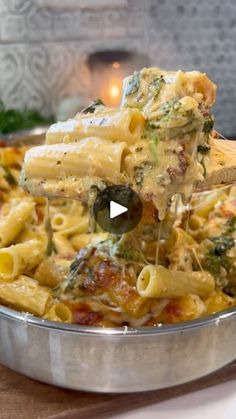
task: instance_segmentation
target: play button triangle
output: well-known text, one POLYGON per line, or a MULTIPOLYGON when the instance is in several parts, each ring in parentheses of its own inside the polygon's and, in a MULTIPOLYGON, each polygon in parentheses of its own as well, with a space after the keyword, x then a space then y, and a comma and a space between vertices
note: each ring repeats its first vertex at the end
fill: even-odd
POLYGON ((128 208, 124 207, 126 206, 121 205, 118 203, 114 201, 110 201, 110 218, 112 219, 128 211, 128 208))

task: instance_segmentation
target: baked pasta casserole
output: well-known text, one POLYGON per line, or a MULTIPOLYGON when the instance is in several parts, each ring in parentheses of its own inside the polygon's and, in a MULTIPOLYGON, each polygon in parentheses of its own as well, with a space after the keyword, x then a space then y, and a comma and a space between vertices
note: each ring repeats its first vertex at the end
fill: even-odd
MULTIPOLYGON (((211 158, 217 144, 223 142, 215 138, 210 110, 215 100, 216 87, 204 74, 197 72, 166 72, 154 67, 136 72, 124 81, 123 97, 120 109, 109 109, 99 99, 70 120, 52 125, 47 132, 45 144, 35 147, 26 146, 10 147, 3 144, 0 149, 0 196, 1 206, 0 229, 0 302, 10 307, 53 321, 105 327, 126 326, 157 326, 195 319, 232 307, 236 302, 236 186, 217 186, 210 191, 195 191, 210 176, 208 168, 213 164, 211 158), (135 229, 122 235, 108 234, 98 226, 91 215, 91 206, 98 191, 115 184, 129 185, 138 193, 143 203, 143 217, 135 229)), ((225 148, 217 162, 217 177, 220 173, 218 167, 224 167, 225 148)), ((224 182, 231 184, 236 176, 229 171, 224 182)))

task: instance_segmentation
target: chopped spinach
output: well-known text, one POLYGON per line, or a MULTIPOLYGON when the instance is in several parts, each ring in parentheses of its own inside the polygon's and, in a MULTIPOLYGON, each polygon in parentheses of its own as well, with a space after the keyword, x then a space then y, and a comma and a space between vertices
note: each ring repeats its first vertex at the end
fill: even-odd
POLYGON ((120 239, 113 246, 113 256, 122 259, 124 259, 131 262, 133 261, 137 261, 137 262, 142 260, 142 256, 136 240, 135 240, 131 234, 127 233, 122 235, 120 239))
POLYGON ((158 77, 155 77, 152 83, 152 86, 153 84, 155 88, 154 99, 158 99, 157 98, 161 90, 165 83, 164 77, 162 76, 158 77))
POLYGON ((203 154, 207 154, 210 150, 211 149, 210 146, 209 146, 205 144, 201 144, 197 146, 197 151, 203 154))
POLYGON ((234 233, 236 230, 236 216, 234 216, 226 222, 227 230, 225 233, 225 235, 228 235, 234 233))
POLYGON ((137 71, 136 70, 130 79, 129 79, 124 92, 125 96, 128 96, 137 92, 139 88, 140 84, 139 72, 137 71))
POLYGON ((99 97, 98 99, 94 100, 90 105, 82 110, 82 113, 86 114, 89 113, 94 113, 97 107, 105 104, 103 102, 99 97))
POLYGON ((231 262, 230 258, 225 255, 226 251, 230 249, 234 246, 234 241, 231 237, 220 236, 214 237, 208 238, 214 245, 209 251, 206 255, 203 262, 203 268, 210 272, 218 281, 221 274, 221 268, 223 267, 228 271, 231 267, 231 262))
POLYGON ((179 110, 181 105, 178 99, 176 98, 174 98, 164 103, 160 109, 161 111, 162 112, 167 116, 170 112, 177 111, 179 110))
POLYGON ((203 132, 206 133, 210 133, 212 131, 214 124, 214 120, 211 114, 210 113, 206 113, 204 116, 203 132))
POLYGON ((204 270, 206 270, 212 274, 213 276, 217 278, 220 274, 221 270, 221 266, 223 266, 223 258, 219 256, 212 254, 209 252, 206 256, 204 260, 202 265, 204 270))
POLYGON ((215 245, 215 246, 211 251, 213 255, 219 256, 223 255, 226 251, 233 247, 234 247, 234 239, 233 239, 229 237, 220 236, 218 237, 211 237, 210 239, 215 245))
POLYGON ((144 179, 145 171, 148 167, 149 169, 153 166, 151 162, 145 161, 138 166, 135 166, 134 169, 134 175, 136 183, 138 186, 142 187, 144 179))

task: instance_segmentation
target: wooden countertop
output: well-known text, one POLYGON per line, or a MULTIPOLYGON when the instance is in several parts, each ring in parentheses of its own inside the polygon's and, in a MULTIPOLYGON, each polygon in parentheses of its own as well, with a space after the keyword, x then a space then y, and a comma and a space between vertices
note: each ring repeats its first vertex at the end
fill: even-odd
POLYGON ((111 418, 115 414, 127 412, 150 404, 159 402, 197 390, 228 381, 236 378, 236 362, 229 365, 213 374, 190 383, 167 389, 143 393, 108 395, 110 394, 98 394, 67 390, 38 382, 23 376, 0 365, 0 418, 3 419, 92 419, 100 419, 111 418))

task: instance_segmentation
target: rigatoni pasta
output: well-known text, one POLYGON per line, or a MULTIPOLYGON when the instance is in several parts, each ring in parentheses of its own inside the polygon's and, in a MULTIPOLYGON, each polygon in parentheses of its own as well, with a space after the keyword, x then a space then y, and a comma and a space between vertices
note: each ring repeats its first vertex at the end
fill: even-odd
POLYGON ((215 281, 212 275, 208 272, 204 272, 198 271, 194 272, 172 271, 161 266, 146 265, 140 273, 137 280, 137 291, 142 297, 149 298, 174 298, 181 297, 187 294, 194 294, 204 298, 208 296, 215 290, 215 281))
POLYGON ((93 114, 87 113, 80 113, 73 119, 63 122, 59 122, 51 126, 47 132, 46 137, 46 144, 54 144, 63 142, 66 143, 71 143, 79 141, 87 137, 97 136, 112 142, 113 141, 124 141, 131 144, 141 137, 142 132, 145 120, 141 113, 136 109, 123 109, 119 110, 102 107, 102 108, 93 114))
POLYGON ((41 240, 37 239, 33 239, 28 241, 9 246, 10 247, 0 249, 0 280, 8 281, 14 279, 20 274, 28 272, 37 266, 44 258, 46 254, 46 249, 44 244, 41 240))
POLYGON ((58 303, 54 305, 53 305, 49 310, 44 316, 45 319, 52 321, 67 323, 72 323, 73 317, 71 310, 64 304, 62 303, 58 303))
POLYGON ((37 281, 25 275, 21 275, 12 282, 6 283, 0 282, 0 301, 5 304, 18 308, 20 310, 34 314, 38 316, 43 316, 47 310, 50 306, 51 302, 51 294, 47 288, 40 286, 37 281))
POLYGON ((21 177, 21 184, 30 192, 34 195, 39 196, 59 197, 62 196, 77 199, 85 195, 86 197, 92 185, 105 181, 115 183, 120 183, 122 177, 121 170, 123 155, 125 148, 125 142, 114 143, 106 141, 98 137, 89 137, 78 143, 50 145, 45 145, 32 148, 26 154, 24 168, 21 177))
POLYGON ((34 204, 33 200, 29 199, 26 199, 22 201, 13 201, 10 209, 8 214, 0 218, 0 247, 6 246, 12 243, 17 236, 25 227, 27 221, 33 216, 34 204))

